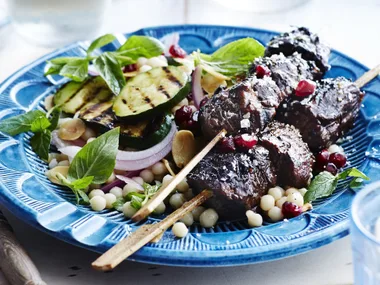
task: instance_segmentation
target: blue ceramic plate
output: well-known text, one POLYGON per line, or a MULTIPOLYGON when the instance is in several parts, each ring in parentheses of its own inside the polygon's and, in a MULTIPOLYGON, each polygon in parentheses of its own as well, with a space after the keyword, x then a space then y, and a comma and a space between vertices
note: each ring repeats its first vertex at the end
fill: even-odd
MULTIPOLYGON (((212 229, 205 229, 197 225, 192 226, 189 235, 182 239, 176 239, 169 230, 158 244, 149 244, 132 256, 131 260, 143 262, 184 266, 226 266, 260 262, 278 259, 302 253, 329 243, 348 234, 348 222, 349 208, 354 195, 353 191, 347 188, 347 183, 341 183, 334 195, 327 199, 315 202, 315 209, 291 220, 268 225, 251 230, 245 221, 221 222, 212 229)), ((18 136, 14 138, 0 134, 0 192, 1 202, 20 218, 38 228, 64 241, 98 252, 103 252, 124 238, 141 225, 126 220, 120 212, 106 210, 95 214, 89 207, 75 205, 73 195, 67 190, 50 183, 44 174, 48 166, 36 156, 31 149, 28 134, 18 136)), ((75 56, 84 55, 89 42, 80 42, 58 50, 21 69, 0 85, 0 119, 11 116, 33 109, 42 109, 41 102, 45 96, 53 93, 64 82, 60 77, 43 77, 46 60, 59 56, 75 56)), ((366 93, 360 115, 354 127, 343 144, 351 165, 359 168, 375 181, 380 179, 380 121, 376 118, 380 110, 380 81, 378 77, 364 88, 366 93)), ((274 36, 274 32, 248 28, 188 25, 190 26, 171 26, 142 29, 132 34, 153 36, 160 39, 168 33, 179 32, 181 36, 180 44, 189 52, 198 48, 208 53, 229 42, 244 37, 253 37, 265 44, 274 36)), ((364 66, 337 51, 333 51, 330 58, 332 68, 326 76, 333 77, 341 75, 355 80, 368 69, 364 66)), ((113 50, 121 44, 117 42, 106 46, 104 50, 113 50)), ((151 218, 145 223, 151 223, 156 220, 151 218)))

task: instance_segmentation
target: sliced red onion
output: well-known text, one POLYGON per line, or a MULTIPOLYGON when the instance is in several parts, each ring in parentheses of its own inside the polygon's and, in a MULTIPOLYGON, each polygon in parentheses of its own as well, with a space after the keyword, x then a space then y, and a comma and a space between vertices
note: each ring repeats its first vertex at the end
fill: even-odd
POLYGON ((58 149, 63 148, 69 146, 77 146, 81 147, 85 145, 86 143, 84 140, 80 139, 79 139, 72 141, 63 140, 59 137, 58 132, 57 130, 54 130, 51 135, 52 135, 51 144, 55 146, 58 149))
POLYGON ((69 158, 70 163, 75 156, 75 155, 83 148, 78 146, 72 145, 70 146, 66 146, 61 148, 57 148, 59 149, 57 150, 63 154, 67 155, 69 158))
POLYGON ((115 169, 120 170, 125 170, 129 171, 147 168, 152 165, 164 158, 171 150, 172 146, 172 141, 174 136, 177 131, 177 128, 174 122, 172 122, 172 126, 170 131, 166 137, 159 143, 148 149, 141 151, 118 151, 115 169))
MULTIPOLYGON (((106 193, 110 191, 113 187, 123 187, 126 183, 126 182, 121 180, 116 177, 116 178, 117 179, 112 182, 103 186, 101 189, 102 190, 106 193)), ((131 178, 137 176, 138 176, 141 171, 142 170, 137 170, 139 171, 133 171, 127 172, 121 176, 131 178)), ((117 175, 119 176, 121 175, 117 175)))
POLYGON ((177 45, 179 42, 180 37, 179 33, 171 33, 173 34, 169 34, 163 37, 161 40, 165 46, 164 55, 167 56, 171 57, 169 50, 172 45, 177 45))
POLYGON ((144 188, 142 186, 132 179, 128 177, 120 175, 116 175, 116 178, 126 183, 126 184, 130 184, 131 185, 138 190, 144 191, 144 188))
POLYGON ((198 109, 199 109, 201 101, 205 97, 203 91, 201 84, 202 71, 202 67, 201 66, 197 66, 193 72, 192 75, 192 93, 195 107, 198 109))
POLYGON ((88 66, 88 74, 90 74, 92 76, 98 76, 99 74, 95 67, 94 68, 94 64, 93 66, 92 64, 88 66))

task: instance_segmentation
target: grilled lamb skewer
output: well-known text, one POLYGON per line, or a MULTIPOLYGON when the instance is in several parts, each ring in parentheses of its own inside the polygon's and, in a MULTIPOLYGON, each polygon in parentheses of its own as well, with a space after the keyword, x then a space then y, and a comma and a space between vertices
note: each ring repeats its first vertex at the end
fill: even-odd
POLYGON ((302 55, 302 58, 309 61, 314 61, 317 67, 324 73, 331 67, 328 64, 328 59, 330 52, 330 48, 320 41, 318 35, 311 33, 308 28, 300 27, 292 31, 284 33, 274 37, 267 45, 265 56, 270 56, 274 54, 278 54, 282 53, 286 56, 289 56, 297 52, 302 55))
POLYGON ((311 150, 316 152, 336 142, 353 124, 358 115, 364 93, 360 91, 359 87, 354 83, 349 80, 342 77, 334 79, 324 79, 318 82, 314 93, 304 98, 292 98, 284 107, 278 110, 277 119, 282 122, 290 124, 300 130, 304 141, 308 144, 311 150))

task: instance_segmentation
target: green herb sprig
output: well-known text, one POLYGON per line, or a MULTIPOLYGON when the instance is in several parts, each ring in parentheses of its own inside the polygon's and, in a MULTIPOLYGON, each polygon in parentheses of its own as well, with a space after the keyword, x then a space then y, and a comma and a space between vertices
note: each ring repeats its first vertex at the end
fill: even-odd
POLYGON ((89 199, 85 191, 90 184, 101 184, 107 181, 107 180, 111 175, 114 170, 119 143, 119 136, 120 130, 119 128, 115 128, 98 137, 93 141, 85 145, 76 155, 72 161, 69 168, 67 177, 65 177, 61 174, 57 174, 57 177, 63 184, 71 189, 75 195, 77 203, 81 203, 85 204, 89 203, 89 199))
POLYGON ((349 186, 352 188, 356 188, 360 186, 364 180, 370 180, 367 176, 359 170, 355 168, 350 168, 336 175, 331 174, 330 172, 324 171, 320 173, 314 178, 309 186, 304 198, 305 203, 313 201, 319 198, 327 197, 332 195, 336 188, 339 180, 342 180, 351 177, 353 178, 350 182, 349 186))
POLYGON ((94 55, 93 52, 97 49, 102 47, 114 41, 117 38, 111 34, 107 34, 98 38, 92 42, 86 52, 86 57, 62 57, 53 59, 48 61, 49 67, 45 75, 57 74, 71 79, 77 82, 83 82, 88 76, 88 65, 92 62, 95 68, 113 92, 117 95, 126 83, 125 79, 122 72, 122 67, 136 62, 139 57, 151 58, 160 55, 164 52, 164 45, 158 40, 154 38, 146 36, 140 36, 134 35, 128 38, 127 40, 118 50, 110 52, 105 52, 100 55, 94 55))
POLYGON ((51 133, 57 126, 61 111, 57 107, 51 112, 50 116, 47 114, 39 110, 35 110, 16 116, 0 121, 0 131, 8 134, 12 136, 31 131, 34 134, 31 139, 30 142, 33 150, 41 159, 48 160, 48 156, 50 145, 51 137, 51 133))
POLYGON ((129 192, 127 196, 123 198, 119 198, 113 203, 113 207, 118 211, 122 211, 122 208, 125 203, 129 201, 131 202, 131 206, 137 210, 141 208, 160 188, 161 187, 161 183, 156 182, 158 183, 155 185, 151 185, 147 183, 144 182, 143 186, 144 190, 144 193, 134 192, 129 192))
POLYGON ((206 71, 210 68, 219 73, 232 78, 238 76, 236 75, 244 74, 248 71, 249 65, 253 62, 255 58, 264 56, 265 47, 253 38, 245 38, 230 43, 220 48, 210 55, 201 53, 198 51, 192 54, 195 60, 195 65, 202 65, 206 71))

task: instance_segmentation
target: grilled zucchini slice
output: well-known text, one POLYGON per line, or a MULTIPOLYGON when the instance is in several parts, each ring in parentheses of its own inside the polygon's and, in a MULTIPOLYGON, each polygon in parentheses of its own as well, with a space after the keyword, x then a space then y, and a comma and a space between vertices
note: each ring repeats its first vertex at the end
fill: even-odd
POLYGON ((174 66, 168 66, 166 67, 157 67, 143 73, 139 74, 127 82, 126 86, 122 90, 120 94, 116 98, 113 105, 113 110, 116 115, 117 116, 124 119, 132 120, 149 117, 156 114, 160 114, 178 104, 190 91, 189 77, 181 68, 174 66))
POLYGON ((158 116, 152 119, 143 120, 133 124, 126 124, 125 122, 121 122, 114 114, 111 107, 112 105, 112 101, 96 104, 87 109, 82 111, 79 116, 95 129, 102 133, 116 127, 120 127, 120 146, 134 148, 139 150, 148 148, 160 142, 169 132, 171 128, 171 124, 172 120, 170 115, 158 116))
POLYGON ((102 78, 98 76, 99 77, 93 77, 89 79, 82 83, 70 82, 63 86, 54 96, 54 105, 60 105, 63 111, 70 114, 75 114, 76 112, 84 110, 90 108, 92 105, 100 103, 109 101, 114 95, 105 82, 102 78))

